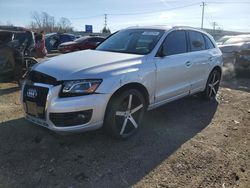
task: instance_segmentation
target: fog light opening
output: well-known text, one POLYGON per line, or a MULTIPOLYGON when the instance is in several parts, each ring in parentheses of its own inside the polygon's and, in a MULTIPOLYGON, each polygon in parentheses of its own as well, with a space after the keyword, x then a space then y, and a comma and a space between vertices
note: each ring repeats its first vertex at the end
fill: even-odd
POLYGON ((78 117, 80 119, 85 119, 87 117, 83 114, 78 114, 77 118, 78 117))

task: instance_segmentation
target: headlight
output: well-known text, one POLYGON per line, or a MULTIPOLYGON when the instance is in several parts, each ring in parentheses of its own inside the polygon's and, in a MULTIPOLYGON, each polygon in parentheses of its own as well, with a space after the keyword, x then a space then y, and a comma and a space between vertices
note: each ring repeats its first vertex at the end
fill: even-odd
POLYGON ((103 81, 99 79, 95 80, 81 80, 67 81, 63 82, 63 84, 61 92, 61 97, 65 97, 78 96, 83 95, 90 94, 94 93, 101 83, 103 81))

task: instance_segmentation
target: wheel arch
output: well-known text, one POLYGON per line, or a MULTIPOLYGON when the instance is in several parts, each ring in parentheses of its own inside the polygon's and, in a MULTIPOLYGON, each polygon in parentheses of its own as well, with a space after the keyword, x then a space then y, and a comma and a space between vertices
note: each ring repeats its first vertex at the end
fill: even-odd
POLYGON ((208 80, 208 79, 210 75, 214 70, 218 70, 219 71, 221 76, 222 76, 222 68, 219 66, 217 65, 213 67, 210 72, 207 72, 210 74, 207 75, 206 84, 208 80))
POLYGON ((149 95, 148 91, 145 86, 140 83, 136 82, 131 82, 133 83, 128 83, 122 86, 115 91, 111 96, 107 104, 104 116, 104 128, 106 125, 107 117, 110 106, 113 99, 120 94, 125 91, 129 89, 135 89, 142 93, 143 96, 145 100, 146 104, 147 107, 149 104, 149 95))
POLYGON ((214 70, 218 70, 220 73, 221 76, 222 74, 222 68, 221 67, 217 65, 217 66, 214 67, 210 72, 210 73, 214 71, 214 70))
POLYGON ((121 93, 126 90, 131 89, 135 89, 139 91, 143 96, 148 107, 149 103, 149 94, 147 89, 143 84, 136 82, 130 82, 132 83, 128 83, 122 86, 115 91, 111 96, 108 103, 109 104, 112 99, 113 98, 121 93))
POLYGON ((206 84, 207 84, 209 77, 214 70, 218 70, 219 71, 221 76, 222 76, 222 68, 219 66, 217 65, 213 67, 209 73, 208 71, 207 79, 206 80, 206 84))

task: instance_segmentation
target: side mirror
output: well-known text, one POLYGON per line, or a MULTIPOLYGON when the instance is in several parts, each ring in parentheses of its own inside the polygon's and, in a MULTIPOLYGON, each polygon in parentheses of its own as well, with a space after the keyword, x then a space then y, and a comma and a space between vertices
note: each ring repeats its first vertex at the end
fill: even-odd
POLYGON ((162 45, 157 53, 157 57, 161 57, 162 58, 166 56, 166 55, 163 50, 163 46, 162 45))

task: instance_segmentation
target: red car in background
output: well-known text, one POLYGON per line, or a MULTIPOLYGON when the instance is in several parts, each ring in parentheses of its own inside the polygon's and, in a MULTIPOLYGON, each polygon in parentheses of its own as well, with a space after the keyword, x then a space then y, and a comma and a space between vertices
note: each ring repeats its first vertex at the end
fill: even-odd
POLYGON ((59 45, 58 50, 62 53, 66 53, 80 50, 91 49, 95 49, 98 44, 105 40, 105 38, 104 37, 94 36, 87 36, 74 40, 76 41, 66 42, 59 45))

